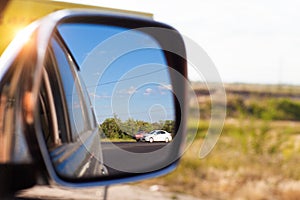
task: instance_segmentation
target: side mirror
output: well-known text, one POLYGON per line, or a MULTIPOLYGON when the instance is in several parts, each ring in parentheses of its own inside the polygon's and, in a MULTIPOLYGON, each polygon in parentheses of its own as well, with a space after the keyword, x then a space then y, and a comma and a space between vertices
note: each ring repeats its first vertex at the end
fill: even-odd
POLYGON ((5 66, 2 77, 2 83, 9 74, 16 81, 15 85, 22 85, 16 78, 23 74, 22 80, 26 80, 25 92, 14 88, 1 86, 1 94, 4 95, 3 91, 19 92, 20 101, 30 101, 29 106, 21 103, 20 109, 25 113, 22 117, 26 128, 32 130, 27 133, 32 135, 28 138, 35 138, 27 143, 36 142, 40 152, 30 149, 32 145, 27 145, 32 157, 36 154, 40 153, 51 179, 60 184, 68 186, 102 185, 139 180, 168 173, 175 168, 181 155, 185 139, 186 91, 186 59, 184 43, 179 33, 171 27, 151 20, 118 15, 103 14, 92 11, 71 11, 66 10, 53 13, 34 25, 30 33, 30 37, 33 42, 30 46, 25 42, 23 46, 19 46, 19 54, 14 56, 6 53, 4 60, 5 66), (155 130, 164 130, 171 134, 156 134, 152 137, 148 133, 155 130), (23 70, 27 70, 26 66, 30 65, 30 70, 23 72, 16 70, 15 63, 21 66, 23 70), (26 48, 31 48, 26 54, 22 54, 26 48))

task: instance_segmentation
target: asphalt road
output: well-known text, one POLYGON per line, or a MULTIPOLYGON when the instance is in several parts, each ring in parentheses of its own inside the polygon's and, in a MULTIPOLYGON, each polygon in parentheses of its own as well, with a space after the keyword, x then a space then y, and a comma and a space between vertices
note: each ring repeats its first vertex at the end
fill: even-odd
POLYGON ((162 142, 158 143, 154 143, 138 142, 103 142, 101 143, 104 156, 106 153, 107 155, 107 151, 111 151, 117 149, 115 148, 120 148, 127 151, 137 153, 146 153, 155 151, 165 146, 167 143, 162 142))
MULTIPOLYGON (((101 143, 102 147, 103 157, 104 164, 110 162, 107 160, 115 158, 117 154, 118 156, 118 151, 121 149, 129 152, 136 153, 147 153, 155 151, 162 148, 168 144, 163 142, 159 143, 155 143, 137 142, 103 142, 101 143)), ((117 170, 106 165, 108 172, 109 175, 118 175, 123 172, 121 172, 117 170)))

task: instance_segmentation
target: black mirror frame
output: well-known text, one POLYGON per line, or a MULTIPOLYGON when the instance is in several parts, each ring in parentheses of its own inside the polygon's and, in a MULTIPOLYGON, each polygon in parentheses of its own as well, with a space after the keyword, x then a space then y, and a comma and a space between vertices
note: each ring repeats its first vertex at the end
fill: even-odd
POLYGON ((98 186, 116 184, 141 180, 159 176, 169 173, 175 169, 183 152, 183 143, 185 142, 186 130, 186 111, 187 107, 186 103, 187 93, 187 67, 185 47, 181 35, 173 28, 167 25, 153 21, 153 20, 124 15, 119 15, 107 13, 99 13, 99 11, 85 10, 63 10, 51 14, 40 21, 37 30, 37 48, 36 75, 32 90, 34 94, 38 94, 39 88, 41 82, 43 65, 46 52, 50 39, 55 32, 57 25, 64 23, 78 23, 82 22, 89 23, 95 23, 118 26, 132 29, 147 28, 155 28, 156 31, 151 31, 154 29, 150 29, 146 33, 156 39, 164 51, 168 65, 173 69, 170 72, 174 95, 176 93, 175 104, 175 127, 177 139, 172 142, 174 151, 171 156, 174 162, 162 169, 146 173, 136 174, 130 174, 121 177, 105 178, 100 177, 81 180, 64 179, 57 174, 53 166, 42 134, 40 125, 37 123, 34 124, 38 146, 49 176, 50 181, 63 186, 75 187, 98 186), (178 80, 175 73, 180 74, 183 78, 178 80))

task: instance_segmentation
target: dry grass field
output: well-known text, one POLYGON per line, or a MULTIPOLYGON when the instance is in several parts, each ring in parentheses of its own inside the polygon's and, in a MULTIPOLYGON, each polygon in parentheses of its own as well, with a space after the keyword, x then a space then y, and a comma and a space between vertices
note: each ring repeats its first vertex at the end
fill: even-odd
MULTIPOLYGON (((235 85, 225 85, 227 93, 227 115, 221 136, 212 152, 208 156, 203 159, 199 159, 199 152, 209 124, 209 114, 202 115, 199 125, 198 120, 191 117, 188 121, 188 131, 192 133, 196 131, 197 135, 191 146, 187 150, 184 155, 178 168, 172 173, 166 176, 138 183, 144 185, 159 185, 169 191, 181 193, 191 194, 201 199, 252 199, 256 200, 267 199, 280 199, 287 200, 300 199, 300 120, 298 110, 300 107, 300 87, 292 86, 235 85)), ((196 93, 203 96, 208 95, 204 88, 202 88, 196 93)), ((199 108, 208 107, 209 102, 202 101, 199 108)), ((203 109, 202 112, 207 112, 207 109, 203 109)), ((201 87, 197 86, 196 91, 201 87)))

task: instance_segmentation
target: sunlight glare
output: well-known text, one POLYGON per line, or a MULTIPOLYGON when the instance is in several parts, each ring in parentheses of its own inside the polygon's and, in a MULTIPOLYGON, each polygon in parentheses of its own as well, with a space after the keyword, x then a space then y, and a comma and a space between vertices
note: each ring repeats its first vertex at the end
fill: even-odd
POLYGON ((15 33, 15 37, 14 39, 18 41, 18 43, 22 44, 23 45, 29 42, 31 34, 31 31, 27 31, 27 29, 23 27, 18 27, 20 28, 16 28, 14 32, 15 33))

